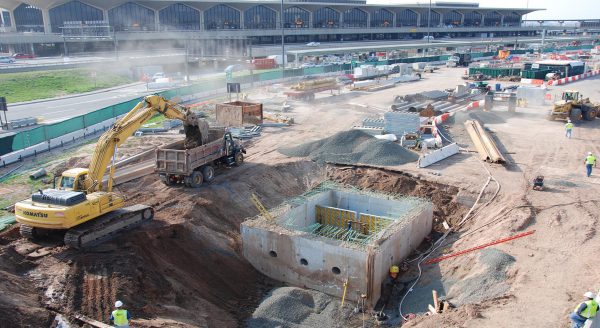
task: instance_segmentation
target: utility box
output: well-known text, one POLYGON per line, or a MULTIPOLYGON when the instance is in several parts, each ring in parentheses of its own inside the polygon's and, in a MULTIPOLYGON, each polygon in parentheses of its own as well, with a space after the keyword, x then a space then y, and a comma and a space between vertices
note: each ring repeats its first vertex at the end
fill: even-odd
POLYGON ((216 120, 218 124, 227 127, 240 127, 249 124, 263 124, 263 105, 260 103, 254 103, 239 101, 230 102, 216 105, 216 120))

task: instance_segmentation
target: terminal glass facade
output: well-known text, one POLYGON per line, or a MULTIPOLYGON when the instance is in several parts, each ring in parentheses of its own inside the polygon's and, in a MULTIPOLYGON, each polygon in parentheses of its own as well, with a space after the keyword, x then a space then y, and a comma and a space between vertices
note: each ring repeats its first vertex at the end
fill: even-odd
POLYGON ((440 24, 440 19, 441 15, 437 12, 432 10, 430 11, 424 12, 421 14, 420 25, 422 27, 428 27, 426 26, 434 27, 438 27, 440 24), (431 19, 431 23, 428 25, 428 21, 429 15, 431 19))
POLYGON ((464 21, 463 25, 466 26, 481 26, 482 15, 478 12, 474 11, 469 12, 465 13, 464 17, 464 21))
POLYGON ((456 11, 450 11, 452 12, 445 13, 444 16, 444 25, 449 26, 458 26, 462 24, 461 22, 462 20, 462 15, 456 11))
POLYGON ((417 26, 418 14, 410 9, 406 9, 399 12, 397 18, 397 26, 400 27, 415 27, 417 26))
MULTIPOLYGON (((16 27, 17 32, 44 32, 44 26, 42 14, 41 10, 33 6, 26 4, 21 4, 13 11, 16 27)), ((4 19, 6 25, 6 16, 4 19)), ((10 23, 10 16, 8 20, 10 23)))
POLYGON ((226 5, 220 4, 210 8, 204 12, 204 19, 205 29, 209 30, 230 29, 240 29, 240 13, 235 9, 226 5))
POLYGON ((357 8, 354 8, 344 11, 343 16, 343 20, 342 27, 349 27, 353 28, 360 27, 367 27, 368 23, 368 14, 364 11, 357 8))
POLYGON ((175 3, 159 11, 159 16, 160 26, 162 30, 200 30, 200 12, 197 10, 183 4, 175 3))
POLYGON ((12 26, 11 21, 10 12, 6 11, 2 11, 2 25, 8 27, 12 26))
POLYGON ((314 22, 314 28, 338 28, 340 19, 339 13, 333 9, 329 7, 324 7, 314 12, 313 16, 314 22))
POLYGON ((244 27, 247 29, 273 29, 277 27, 277 15, 275 11, 267 7, 262 5, 258 5, 251 8, 245 11, 244 16, 244 27))
POLYGON ((62 33, 61 27, 65 26, 65 22, 84 21, 103 21, 103 12, 99 9, 78 1, 71 1, 50 9, 49 12, 52 33, 62 33))
POLYGON ((294 6, 286 9, 284 9, 284 28, 307 28, 311 25, 309 23, 310 17, 310 13, 306 10, 299 7, 294 6))
POLYGON ((115 31, 151 31, 155 30, 155 15, 153 10, 135 3, 129 2, 109 10, 109 20, 111 25, 115 31))
POLYGON ((374 11, 371 15, 371 19, 370 24, 371 27, 392 27, 393 25, 393 13, 388 10, 384 9, 379 9, 374 11))
POLYGON ((484 25, 485 26, 500 26, 501 24, 502 17, 499 13, 494 11, 495 12, 489 12, 485 14, 484 25))
POLYGON ((504 25, 507 26, 519 26, 521 21, 521 16, 518 14, 514 12, 510 12, 504 16, 504 25))

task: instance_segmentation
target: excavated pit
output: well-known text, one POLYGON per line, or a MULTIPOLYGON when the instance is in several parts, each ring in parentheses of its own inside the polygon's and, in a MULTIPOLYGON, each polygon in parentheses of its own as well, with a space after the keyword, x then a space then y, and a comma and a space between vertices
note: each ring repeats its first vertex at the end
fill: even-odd
MULTIPOLYGON (((196 190, 180 187, 172 188, 164 186, 154 174, 119 186, 119 191, 126 195, 128 204, 142 203, 155 206, 156 218, 153 222, 86 252, 79 252, 62 247, 53 247, 48 256, 28 260, 13 249, 27 249, 31 243, 16 236, 13 230, 1 235, 0 260, 5 261, 7 256, 22 265, 18 267, 0 267, 2 275, 6 276, 23 290, 38 290, 37 297, 16 291, 11 301, 0 297, 0 308, 25 310, 13 300, 24 301, 29 312, 23 312, 23 321, 36 326, 59 313, 69 315, 77 313, 105 322, 116 299, 122 300, 133 314, 136 326, 143 327, 161 326, 192 327, 202 326, 229 327, 243 326, 269 290, 282 284, 259 273, 242 255, 240 225, 246 218, 259 214, 249 198, 255 193, 267 208, 272 208, 287 199, 297 197, 326 179, 364 189, 426 198, 432 202, 434 225, 446 220, 454 222, 466 211, 457 200, 459 189, 382 170, 351 167, 321 166, 312 162, 301 161, 270 166, 248 163, 238 168, 219 171, 214 182, 196 190)), ((3 291, 14 290, 3 284, 3 291)))

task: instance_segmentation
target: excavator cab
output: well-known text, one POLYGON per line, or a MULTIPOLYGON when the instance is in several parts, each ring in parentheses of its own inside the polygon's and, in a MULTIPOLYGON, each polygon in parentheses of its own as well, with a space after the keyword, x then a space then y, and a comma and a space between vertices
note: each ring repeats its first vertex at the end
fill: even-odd
POLYGON ((62 190, 73 191, 86 191, 85 182, 85 178, 87 177, 88 171, 87 169, 75 168, 64 171, 59 179, 58 184, 58 189, 62 190))

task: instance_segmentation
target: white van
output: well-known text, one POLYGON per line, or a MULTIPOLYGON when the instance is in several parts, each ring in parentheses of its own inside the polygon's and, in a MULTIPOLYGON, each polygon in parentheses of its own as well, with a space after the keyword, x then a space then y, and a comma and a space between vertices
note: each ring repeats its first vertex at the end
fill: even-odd
POLYGON ((424 36, 423 39, 424 40, 428 41, 426 40, 433 41, 434 39, 434 37, 432 36, 424 36))

